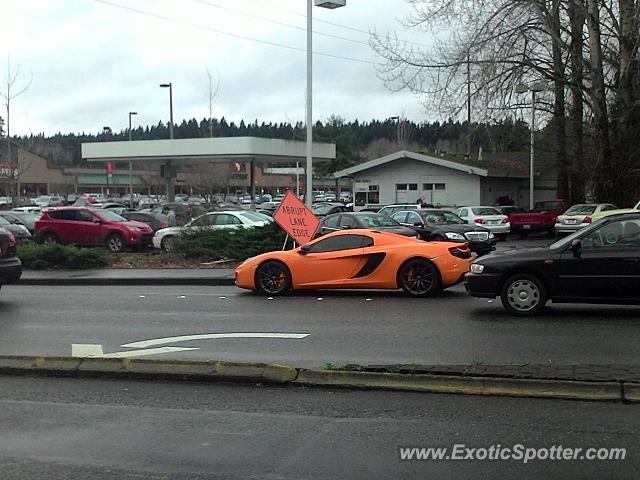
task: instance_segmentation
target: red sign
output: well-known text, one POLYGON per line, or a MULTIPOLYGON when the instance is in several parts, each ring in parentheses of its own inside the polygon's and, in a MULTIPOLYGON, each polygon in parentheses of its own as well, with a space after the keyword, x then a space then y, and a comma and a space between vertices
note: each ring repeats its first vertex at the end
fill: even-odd
POLYGON ((303 245, 312 240, 318 228, 320 221, 302 202, 292 191, 288 191, 281 203, 273 215, 274 221, 290 235, 299 245, 303 245))
POLYGON ((113 166, 111 161, 107 162, 107 173, 110 177, 112 175, 113 171, 113 166))

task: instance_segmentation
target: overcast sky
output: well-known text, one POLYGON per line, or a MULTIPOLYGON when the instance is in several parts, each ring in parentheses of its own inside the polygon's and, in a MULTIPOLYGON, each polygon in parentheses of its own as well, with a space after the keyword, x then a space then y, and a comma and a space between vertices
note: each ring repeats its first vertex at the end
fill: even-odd
MULTIPOLYGON (((104 125, 119 130, 127 128, 129 110, 139 112, 133 124, 149 125, 168 120, 168 89, 159 88, 159 83, 173 82, 174 121, 186 118, 204 119, 209 113, 207 68, 221 81, 214 105, 214 116, 232 121, 303 121, 305 100, 306 0, 2 0, 2 39, 0 43, 0 78, 5 79, 9 57, 13 71, 19 66, 20 74, 14 86, 17 90, 32 79, 30 88, 11 103, 11 134, 71 132, 99 132, 104 125), (116 4, 145 12, 140 13, 120 8, 116 4)), ((347 6, 336 10, 314 9, 314 62, 314 120, 324 120, 333 114, 352 120, 382 119, 401 114, 418 121, 426 120, 415 97, 408 92, 394 93, 387 90, 376 74, 374 64, 378 59, 368 46, 368 31, 394 32, 409 40, 427 42, 414 32, 403 32, 397 20, 410 11, 404 0, 347 0, 347 6)))

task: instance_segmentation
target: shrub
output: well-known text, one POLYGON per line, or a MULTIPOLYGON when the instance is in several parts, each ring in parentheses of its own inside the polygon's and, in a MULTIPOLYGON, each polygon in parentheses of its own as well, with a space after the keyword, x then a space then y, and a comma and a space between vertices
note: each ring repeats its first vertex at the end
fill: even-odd
POLYGON ((215 260, 226 259, 243 260, 265 252, 282 249, 286 234, 277 224, 271 223, 263 227, 245 228, 230 230, 221 229, 217 230, 192 230, 183 232, 176 240, 175 251, 184 255, 188 258, 196 258, 204 260, 215 260))
POLYGON ((47 246, 30 243, 18 246, 18 255, 25 267, 32 269, 52 269, 56 268, 73 269, 101 268, 109 264, 104 249, 82 249, 75 246, 67 245, 59 245, 47 246))

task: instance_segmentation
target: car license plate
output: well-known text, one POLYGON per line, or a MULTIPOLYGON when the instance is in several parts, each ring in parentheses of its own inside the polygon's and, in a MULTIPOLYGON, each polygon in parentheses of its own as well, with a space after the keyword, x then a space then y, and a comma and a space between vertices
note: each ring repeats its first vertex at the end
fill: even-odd
POLYGON ((577 220, 575 219, 567 219, 566 222, 567 224, 571 224, 572 225, 577 223, 577 220))
POLYGON ((489 223, 487 224, 494 225, 498 225, 500 222, 496 220, 491 220, 487 222, 489 223))
POLYGON ((523 229, 526 230, 528 230, 532 227, 529 225, 523 225, 523 229))

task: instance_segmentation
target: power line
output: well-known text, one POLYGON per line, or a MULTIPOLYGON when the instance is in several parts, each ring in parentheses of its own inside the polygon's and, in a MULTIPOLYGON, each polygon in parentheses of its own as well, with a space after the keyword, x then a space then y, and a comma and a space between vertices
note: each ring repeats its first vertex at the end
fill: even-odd
MULTIPOLYGON (((306 28, 293 25, 282 22, 269 18, 248 13, 223 6, 203 0, 191 0, 194 2, 199 3, 214 8, 255 19, 268 22, 285 27, 301 31, 306 32, 306 28)), ((366 46, 370 45, 366 42, 354 39, 331 34, 314 30, 313 33, 319 35, 350 42, 366 46)))
MULTIPOLYGON (((369 36, 371 35, 371 32, 354 27, 320 19, 314 17, 313 22, 321 23, 348 30, 369 36)), ((408 40, 398 39, 400 41, 407 44, 421 47, 426 48, 431 48, 431 46, 422 43, 409 41, 408 40)), ((297 11, 291 10, 286 10, 286 12, 292 15, 304 18, 306 18, 306 14, 301 13, 297 11)), ((260 0, 251 0, 255 2, 262 3, 260 0)))
MULTIPOLYGON (((195 28, 208 31, 219 34, 232 37, 272 46, 283 48, 290 50, 306 53, 305 49, 266 40, 259 39, 243 35, 216 29, 184 20, 177 19, 163 15, 150 12, 122 5, 106 0, 92 0, 95 2, 128 11, 162 20, 185 25, 195 28)), ((371 61, 357 58, 347 57, 321 52, 313 51, 315 55, 361 63, 375 65, 378 63, 371 61)))

